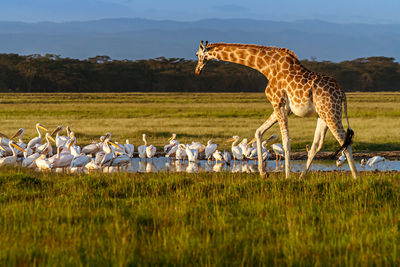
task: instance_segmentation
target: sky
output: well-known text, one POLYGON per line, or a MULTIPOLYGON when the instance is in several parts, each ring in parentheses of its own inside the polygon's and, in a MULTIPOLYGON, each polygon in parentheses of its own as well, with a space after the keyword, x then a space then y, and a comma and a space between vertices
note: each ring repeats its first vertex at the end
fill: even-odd
POLYGON ((0 0, 0 21, 21 21, 28 22, 49 21, 60 22, 80 20, 89 20, 107 18, 144 18, 162 20, 192 21, 209 18, 247 18, 263 20, 285 21, 308 20, 315 19, 339 23, 363 23, 380 24, 393 23, 400 24, 400 0, 278 0, 199 0, 195 1, 189 0, 0 0))

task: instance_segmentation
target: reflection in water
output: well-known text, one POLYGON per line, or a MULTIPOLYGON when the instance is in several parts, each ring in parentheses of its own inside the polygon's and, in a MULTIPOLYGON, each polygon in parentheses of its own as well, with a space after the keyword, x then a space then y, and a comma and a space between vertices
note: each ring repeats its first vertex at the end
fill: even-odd
MULTIPOLYGON (((178 161, 162 157, 154 159, 153 162, 136 158, 132 159, 130 163, 126 166, 118 168, 116 167, 105 167, 97 171, 109 173, 116 172, 128 172, 132 173, 137 172, 141 173, 156 172, 187 172, 191 173, 202 172, 220 172, 224 171, 229 172, 233 172, 254 173, 258 172, 258 166, 256 161, 232 161, 228 164, 221 162, 214 163, 204 160, 200 160, 196 162, 178 161)), ((349 171, 349 168, 347 164, 342 165, 340 169, 336 167, 335 161, 314 161, 310 169, 316 171, 349 171)), ((373 171, 377 170, 382 171, 400 171, 400 161, 387 161, 374 167, 357 165, 358 170, 363 171, 373 171)), ((275 161, 271 160, 266 163, 264 168, 267 168, 268 172, 284 172, 284 165, 282 164, 277 166, 275 161)), ((296 160, 291 162, 291 172, 299 172, 303 171, 306 162, 296 160)), ((84 172, 89 172, 86 168, 84 172)))
POLYGON ((179 161, 176 161, 175 164, 175 168, 176 172, 185 172, 186 170, 186 165, 183 163, 179 161))
POLYGON ((153 162, 147 162, 146 168, 146 172, 149 173, 153 172, 153 173, 157 172, 156 166, 155 166, 153 162))
POLYGON ((216 172, 221 172, 223 168, 225 165, 225 163, 219 162, 220 163, 216 163, 213 167, 213 171, 216 172))
POLYGON ((191 173, 197 173, 199 171, 199 167, 198 167, 197 163, 193 162, 189 162, 189 163, 186 169, 186 172, 191 173))

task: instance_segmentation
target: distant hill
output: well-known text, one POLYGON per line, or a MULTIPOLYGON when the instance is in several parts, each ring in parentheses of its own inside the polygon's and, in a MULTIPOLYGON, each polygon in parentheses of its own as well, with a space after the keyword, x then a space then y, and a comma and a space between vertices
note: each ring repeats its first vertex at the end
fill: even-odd
POLYGON ((396 24, 375 25, 369 24, 338 24, 312 20, 313 21, 282 22, 240 19, 210 19, 191 22, 183 22, 167 20, 162 21, 143 19, 104 19, 91 21, 78 21, 61 23, 45 22, 33 23, 11 22, 0 22, 0 53, 37 54, 53 53, 66 57, 83 59, 99 55, 107 55, 114 59, 144 59, 161 57, 193 59, 199 42, 202 38, 211 42, 229 42, 250 43, 291 48, 302 59, 315 58, 319 60, 339 61, 363 57, 378 56, 394 57, 396 60, 400 59, 400 25, 396 24))

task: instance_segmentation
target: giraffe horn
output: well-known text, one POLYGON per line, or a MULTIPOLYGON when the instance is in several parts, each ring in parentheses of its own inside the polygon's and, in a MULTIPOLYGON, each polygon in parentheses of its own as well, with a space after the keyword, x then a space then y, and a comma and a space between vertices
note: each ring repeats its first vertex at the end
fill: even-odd
POLYGON ((206 40, 205 45, 206 47, 208 44, 208 40, 206 40))

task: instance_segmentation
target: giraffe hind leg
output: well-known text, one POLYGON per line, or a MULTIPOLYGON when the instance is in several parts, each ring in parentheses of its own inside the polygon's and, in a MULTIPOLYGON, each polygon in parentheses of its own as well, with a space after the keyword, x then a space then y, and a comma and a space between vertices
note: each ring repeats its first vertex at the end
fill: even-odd
MULTIPOLYGON (((341 146, 344 144, 345 140, 345 135, 346 135, 342 124, 340 120, 339 122, 336 122, 336 124, 330 124, 328 125, 330 130, 341 146)), ((344 150, 350 169, 354 179, 357 179, 358 175, 357 170, 354 159, 352 153, 352 147, 350 143, 344 150)))
POLYGON ((316 131, 315 129, 314 139, 310 150, 308 154, 308 157, 306 165, 300 177, 304 177, 308 171, 315 156, 322 148, 323 146, 325 137, 328 127, 324 121, 320 118, 318 118, 317 122, 316 131))

